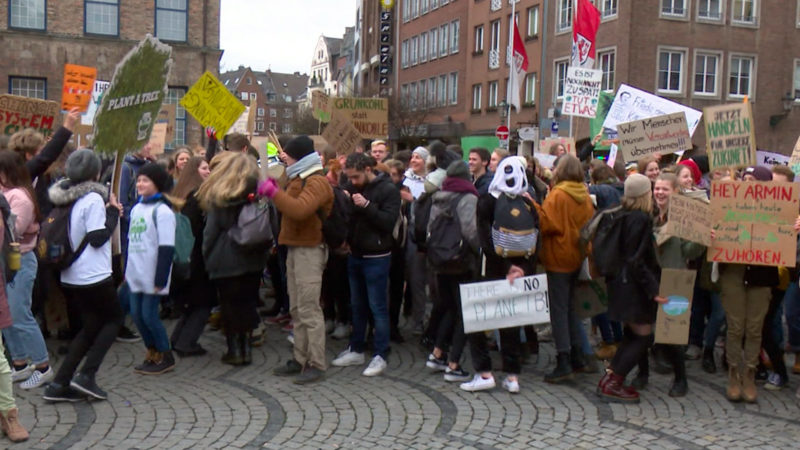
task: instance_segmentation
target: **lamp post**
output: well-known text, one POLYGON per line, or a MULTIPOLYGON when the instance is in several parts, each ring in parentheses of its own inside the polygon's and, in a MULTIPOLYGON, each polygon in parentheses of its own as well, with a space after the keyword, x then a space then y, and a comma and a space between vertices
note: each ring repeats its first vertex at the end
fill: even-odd
POLYGON ((498 106, 500 119, 501 119, 501 124, 505 122, 508 116, 508 103, 504 100, 502 100, 498 106))
POLYGON ((793 107, 796 99, 792 96, 791 92, 787 92, 781 99, 782 102, 783 112, 782 114, 774 115, 770 116, 769 124, 773 129, 784 119, 788 116, 791 111, 793 107))

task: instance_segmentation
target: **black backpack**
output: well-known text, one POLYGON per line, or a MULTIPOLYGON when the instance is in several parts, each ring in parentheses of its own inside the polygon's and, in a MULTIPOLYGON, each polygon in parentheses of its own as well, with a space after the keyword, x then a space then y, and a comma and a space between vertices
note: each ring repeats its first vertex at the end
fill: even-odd
POLYGON ((621 245, 624 239, 624 219, 630 212, 619 207, 602 210, 587 224, 581 232, 581 241, 585 240, 584 236, 590 240, 592 247, 592 261, 597 272, 602 276, 615 276, 622 268, 625 261, 625 256, 621 251, 621 245))
POLYGON ((413 203, 412 212, 414 219, 414 229, 412 235, 412 240, 417 246, 418 251, 422 252, 426 252, 426 244, 428 236, 428 225, 433 201, 432 200, 433 193, 429 193, 425 192, 413 203))
POLYGON ((527 199, 519 195, 513 197, 502 193, 497 199, 495 203, 493 223, 491 228, 493 246, 497 255, 504 258, 515 257, 521 257, 528 258, 536 253, 539 240, 539 219, 537 211, 527 199))
POLYGON ((84 251, 88 244, 88 240, 84 237, 77 249, 73 250, 69 239, 70 231, 70 218, 75 202, 67 204, 55 206, 42 223, 39 238, 37 249, 40 264, 62 271, 70 267, 84 251))
POLYGON ((468 243, 464 241, 457 211, 458 204, 465 194, 455 196, 450 202, 449 207, 443 211, 430 223, 430 231, 427 236, 427 258, 432 268, 438 273, 457 273, 464 272, 467 267, 466 259, 470 250, 468 243))
MULTIPOLYGON (((329 215, 326 218, 322 209, 317 210, 317 214, 322 223, 322 228, 323 240, 331 251, 339 250, 348 238, 349 220, 352 209, 352 203, 349 196, 339 186, 332 187, 334 196, 332 208, 329 215)), ((308 178, 303 178, 302 185, 304 188, 308 178)), ((321 175, 311 175, 314 176, 323 176, 321 175)), ((325 178, 326 183, 328 178, 325 178)))

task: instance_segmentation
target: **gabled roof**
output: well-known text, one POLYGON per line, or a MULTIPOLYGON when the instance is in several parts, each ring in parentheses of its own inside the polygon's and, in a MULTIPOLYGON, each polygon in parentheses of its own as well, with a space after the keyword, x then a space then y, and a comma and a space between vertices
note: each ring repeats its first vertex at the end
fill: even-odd
POLYGON ((220 73, 219 79, 225 86, 229 91, 233 92, 235 91, 243 76, 250 69, 249 67, 239 66, 239 68, 235 70, 226 72, 224 73, 220 73))
POLYGON ((323 36, 323 38, 328 49, 329 56, 333 59, 339 54, 341 49, 342 39, 340 38, 335 38, 331 37, 323 36))
POLYGON ((290 96, 293 102, 297 102, 299 97, 306 92, 309 78, 307 74, 300 74, 299 72, 291 73, 280 73, 267 71, 266 74, 271 80, 274 91, 278 96, 278 101, 281 102, 285 101, 285 96, 290 96))

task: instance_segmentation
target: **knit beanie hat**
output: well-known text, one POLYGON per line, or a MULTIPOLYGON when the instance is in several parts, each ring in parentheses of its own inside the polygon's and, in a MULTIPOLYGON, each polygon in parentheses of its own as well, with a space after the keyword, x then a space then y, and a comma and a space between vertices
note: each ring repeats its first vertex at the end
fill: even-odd
POLYGON ((471 177, 467 163, 462 160, 458 160, 451 163, 448 167, 446 173, 447 177, 454 178, 458 178, 463 179, 467 181, 471 181, 471 177))
POLYGON ((768 168, 761 166, 752 166, 747 168, 746 168, 743 175, 752 175, 756 180, 761 181, 772 181, 772 172, 768 168))
POLYGON ((419 146, 413 150, 412 154, 415 154, 419 156, 426 164, 429 156, 429 154, 428 150, 425 147, 419 146))
POLYGON ((695 185, 699 184, 702 178, 702 173, 698 165, 694 160, 690 159, 686 159, 678 163, 678 165, 682 165, 689 168, 695 185))
POLYGON ((101 168, 101 162, 99 157, 90 149, 83 148, 72 153, 68 158, 65 165, 65 175, 74 183, 79 183, 94 180, 100 172, 101 168))
POLYGON ((169 175, 165 169, 158 164, 154 163, 147 163, 140 168, 137 174, 137 177, 141 175, 145 176, 151 180, 155 185, 159 192, 165 192, 169 179, 169 175))
POLYGON ((307 135, 301 135, 290 140, 283 148, 284 152, 294 159, 299 161, 299 160, 315 151, 313 142, 307 135))
POLYGON ((643 175, 639 174, 631 174, 626 178, 624 185, 624 196, 628 198, 636 198, 642 196, 651 192, 651 183, 650 179, 643 175))

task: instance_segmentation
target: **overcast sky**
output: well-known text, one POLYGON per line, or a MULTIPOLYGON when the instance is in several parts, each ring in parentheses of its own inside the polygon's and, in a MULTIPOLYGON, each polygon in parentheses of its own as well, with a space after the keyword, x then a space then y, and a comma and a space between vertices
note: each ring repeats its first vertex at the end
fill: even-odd
POLYGON ((269 68, 276 72, 292 73, 296 71, 303 73, 309 73, 314 49, 320 35, 341 38, 345 27, 355 25, 356 0, 223 0, 221 8, 221 47, 224 51, 220 68, 221 72, 237 69, 239 65, 248 66, 257 71, 263 71, 269 68))

